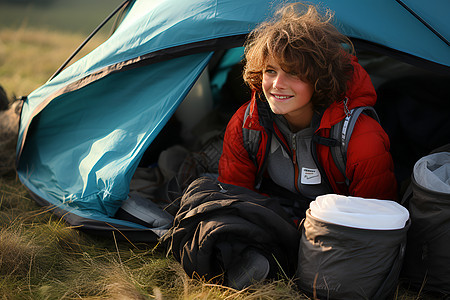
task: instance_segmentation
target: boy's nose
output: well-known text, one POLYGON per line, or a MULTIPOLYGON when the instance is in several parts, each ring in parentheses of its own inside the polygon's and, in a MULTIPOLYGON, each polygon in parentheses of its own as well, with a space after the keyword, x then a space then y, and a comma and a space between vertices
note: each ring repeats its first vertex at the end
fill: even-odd
POLYGON ((284 89, 286 86, 285 79, 283 75, 284 74, 278 74, 276 78, 274 79, 273 83, 273 87, 277 89, 284 89))

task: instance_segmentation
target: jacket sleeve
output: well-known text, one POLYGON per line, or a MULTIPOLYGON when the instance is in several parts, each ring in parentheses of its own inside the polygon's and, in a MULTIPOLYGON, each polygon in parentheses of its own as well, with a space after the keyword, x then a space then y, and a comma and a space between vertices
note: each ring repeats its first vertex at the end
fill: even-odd
POLYGON ((253 190, 255 190, 254 186, 257 168, 249 156, 243 145, 243 136, 242 132, 243 118, 245 110, 245 107, 241 107, 234 115, 228 123, 224 138, 223 147, 223 151, 219 163, 219 175, 218 180, 224 183, 231 184, 247 188, 253 190))
POLYGON ((389 149, 390 145, 388 136, 377 121, 366 115, 361 115, 357 121, 347 150, 347 167, 346 176, 352 180, 349 189, 349 194, 353 196, 385 200, 397 200, 398 195, 396 178, 395 179, 393 161, 389 149))

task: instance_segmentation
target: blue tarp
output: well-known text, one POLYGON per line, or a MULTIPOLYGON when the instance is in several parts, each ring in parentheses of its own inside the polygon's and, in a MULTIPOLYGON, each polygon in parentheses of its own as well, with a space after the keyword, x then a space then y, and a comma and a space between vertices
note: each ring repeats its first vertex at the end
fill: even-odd
MULTIPOLYGON (((128 194, 130 180, 143 154, 167 122, 209 62, 214 49, 202 50, 201 45, 245 35, 260 22, 271 16, 279 4, 287 1, 235 0, 166 0, 162 1, 136 0, 119 27, 107 41, 29 95, 23 106, 17 149, 17 170, 21 181, 38 198, 80 217, 113 224, 139 228, 144 226, 112 218, 128 194), (189 52, 192 44, 196 50, 189 52)), ((450 66, 449 23, 450 1, 438 0, 432 5, 425 5, 419 0, 402 1, 411 7, 411 11, 406 10, 399 2, 391 0, 365 1, 355 0, 317 1, 323 10, 326 6, 335 12, 335 23, 339 30, 350 37, 445 67, 450 66)), ((224 41, 208 47, 222 47, 228 47, 224 41)))

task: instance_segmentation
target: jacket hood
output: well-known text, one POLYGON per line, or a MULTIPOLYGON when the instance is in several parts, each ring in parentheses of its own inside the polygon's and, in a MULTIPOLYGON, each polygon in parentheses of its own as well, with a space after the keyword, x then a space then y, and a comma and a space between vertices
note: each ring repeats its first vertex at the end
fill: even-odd
MULTIPOLYGON (((347 99, 347 108, 350 110, 356 107, 365 106, 374 106, 377 98, 375 89, 368 74, 358 62, 356 57, 352 56, 351 62, 354 69, 351 81, 349 81, 347 91, 345 95, 347 99)), ((331 128, 331 126, 336 124, 342 120, 345 116, 344 101, 339 101, 337 102, 333 102, 324 112, 319 129, 327 128, 331 128)))

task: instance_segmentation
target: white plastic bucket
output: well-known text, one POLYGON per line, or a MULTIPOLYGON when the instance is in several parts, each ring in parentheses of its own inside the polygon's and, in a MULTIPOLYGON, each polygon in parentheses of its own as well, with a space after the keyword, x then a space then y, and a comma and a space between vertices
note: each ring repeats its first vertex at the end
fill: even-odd
POLYGON ((312 216, 323 221, 339 225, 363 229, 384 230, 392 230, 404 228, 406 223, 409 218, 409 214, 408 210, 396 202, 388 200, 369 199, 357 197, 345 196, 333 194, 326 194, 328 195, 318 196, 315 200, 310 203, 310 212, 312 216))

